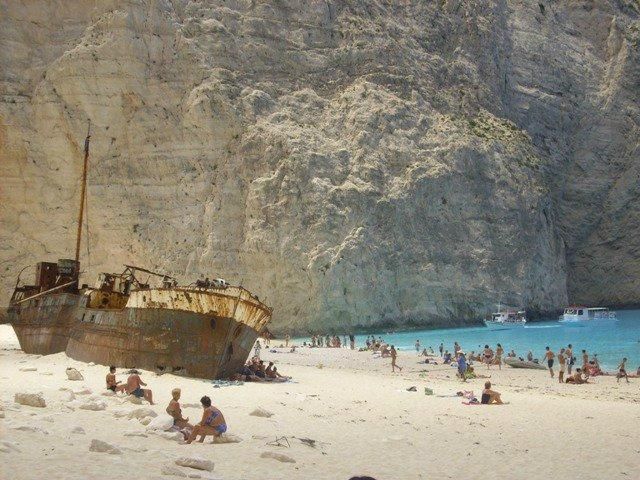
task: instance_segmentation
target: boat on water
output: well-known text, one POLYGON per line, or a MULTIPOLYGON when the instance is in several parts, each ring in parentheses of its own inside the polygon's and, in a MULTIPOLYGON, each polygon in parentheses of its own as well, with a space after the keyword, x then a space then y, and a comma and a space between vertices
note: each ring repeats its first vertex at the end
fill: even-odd
POLYGON ((236 372, 246 360, 256 339, 271 319, 272 309, 243 287, 231 285, 222 279, 198 281, 183 286, 170 276, 127 264, 123 273, 101 273, 95 287, 80 284, 80 250, 90 134, 86 139, 75 259, 63 259, 56 262, 40 262, 36 265, 34 285, 23 284, 19 275, 7 312, 7 321, 13 326, 23 352, 45 355, 64 351, 68 356, 77 360, 121 367, 136 367, 154 371, 173 372, 200 378, 225 378, 236 372))
POLYGON ((529 361, 517 358, 511 357, 507 357, 503 359, 504 363, 514 368, 529 369, 533 369, 546 370, 547 368, 543 365, 539 363, 533 361, 529 361))
POLYGON ((525 310, 512 310, 508 309, 504 310, 499 309, 499 311, 491 314, 491 318, 483 321, 486 327, 494 329, 512 328, 525 326, 527 322, 525 310))
POLYGON ((565 308, 563 313, 558 320, 561 322, 576 322, 581 321, 604 320, 613 320, 617 319, 615 312, 605 307, 595 307, 574 306, 565 308))

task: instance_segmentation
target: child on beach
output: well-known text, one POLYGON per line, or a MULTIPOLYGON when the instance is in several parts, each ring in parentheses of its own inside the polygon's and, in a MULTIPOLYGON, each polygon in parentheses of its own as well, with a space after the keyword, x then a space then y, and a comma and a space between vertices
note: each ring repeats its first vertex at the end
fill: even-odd
POLYGON ((114 366, 110 366, 109 372, 106 376, 106 388, 116 393, 125 391, 126 385, 120 385, 121 383, 120 381, 116 381, 116 375, 115 377, 116 367, 114 366))

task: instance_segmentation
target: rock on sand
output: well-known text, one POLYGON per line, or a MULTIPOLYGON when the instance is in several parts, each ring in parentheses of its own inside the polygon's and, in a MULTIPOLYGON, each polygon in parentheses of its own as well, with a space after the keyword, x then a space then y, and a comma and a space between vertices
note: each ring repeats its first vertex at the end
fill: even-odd
POLYGON ((166 465, 162 467, 161 471, 162 475, 174 476, 178 477, 182 477, 186 478, 187 476, 185 473, 178 468, 172 465, 166 465))
POLYGON ((147 426, 147 431, 157 430, 162 431, 166 431, 172 428, 174 423, 173 419, 170 415, 166 414, 162 414, 152 419, 147 426))
POLYGON ((264 452, 259 456, 262 458, 270 458, 285 463, 296 463, 296 462, 293 458, 283 454, 272 452, 266 451, 268 452, 264 452))
POLYGON ((200 470, 213 471, 214 467, 214 463, 201 457, 192 456, 194 457, 181 457, 175 460, 175 464, 182 466, 200 470))
POLYGON ((46 407, 46 403, 44 399, 41 394, 25 393, 16 393, 14 396, 14 402, 20 404, 29 406, 42 408, 46 407))
POLYGON ((80 381, 84 380, 84 378, 82 374, 76 369, 71 367, 66 368, 66 375, 67 373, 68 380, 76 381, 80 381))
POLYGON ((157 417, 157 413, 152 409, 143 407, 144 408, 137 408, 131 411, 127 416, 128 419, 142 419, 146 417, 153 417, 151 418, 157 417))
POLYGON ((96 439, 92 439, 89 449, 90 451, 95 452, 105 453, 112 454, 120 454, 122 453, 120 449, 106 442, 96 439))
POLYGON ((271 412, 261 407, 258 407, 251 412, 250 415, 253 416, 268 418, 272 417, 274 414, 271 412))

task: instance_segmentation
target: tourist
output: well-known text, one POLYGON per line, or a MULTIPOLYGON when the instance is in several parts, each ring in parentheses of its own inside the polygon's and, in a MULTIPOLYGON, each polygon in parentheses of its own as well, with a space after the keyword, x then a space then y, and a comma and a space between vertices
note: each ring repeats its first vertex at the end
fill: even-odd
POLYGON ((500 343, 497 343, 496 354, 496 358, 495 363, 499 366, 499 370, 501 370, 502 360, 502 355, 504 354, 504 350, 500 343))
POLYGON ((285 336, 285 347, 288 347, 289 345, 290 338, 291 338, 289 334, 287 333, 285 336))
POLYGON ((190 445, 197 436, 201 436, 199 442, 203 444, 205 436, 210 435, 218 437, 227 431, 227 427, 224 417, 219 409, 211 405, 211 399, 207 396, 203 396, 200 401, 203 407, 203 413, 202 420, 193 429, 186 443, 190 445))
POLYGON ((547 362, 547 363, 550 373, 551 378, 555 377, 554 376, 553 368, 554 360, 554 353, 551 351, 549 346, 545 346, 545 352, 544 357, 547 362))
POLYGON ((568 344, 568 345, 565 351, 565 355, 567 358, 567 377, 570 377, 572 374, 572 370, 573 366, 575 363, 575 358, 573 354, 572 344, 568 344))
POLYGON ((583 384, 588 383, 588 376, 583 376, 583 373, 581 368, 577 368, 575 374, 571 376, 570 376, 566 379, 565 383, 579 384, 583 384))
POLYGON ((185 428, 191 429, 193 427, 188 422, 190 418, 183 418, 181 408, 179 401, 181 396, 181 388, 175 388, 171 391, 172 399, 166 409, 167 414, 169 414, 174 420, 174 426, 181 430, 185 428))
POLYGON ((444 347, 442 342, 439 347, 439 352, 441 357, 443 357, 443 353, 444 347))
POLYGON ((530 350, 527 355, 527 361, 532 362, 533 362, 534 359, 532 351, 530 350))
POLYGON ((395 372, 395 368, 397 368, 401 371, 402 371, 402 367, 396 364, 397 356, 397 352, 393 344, 391 347, 389 353, 391 357, 391 362, 392 370, 393 374, 395 372))
POLYGON ((491 389, 492 386, 490 381, 486 381, 484 387, 481 399, 481 404, 489 405, 494 404, 501 405, 504 403, 501 399, 501 394, 498 392, 491 389))
POLYGON ((261 341, 257 340, 254 349, 254 356, 258 358, 260 358, 261 346, 260 342, 261 341))
POLYGON ((272 381, 279 382, 285 382, 293 378, 289 376, 284 376, 279 373, 273 362, 270 362, 269 366, 266 370, 266 378, 272 381))
POLYGON ((454 343, 454 347, 453 352, 454 350, 454 358, 457 357, 458 352, 462 349, 461 348, 457 341, 455 342, 454 343))
POLYGON ((452 355, 447 351, 449 350, 445 350, 443 357, 443 363, 446 364, 450 364, 452 360, 452 355))
POLYGON ((126 385, 120 385, 121 383, 120 381, 116 381, 116 376, 115 374, 116 370, 116 366, 110 366, 109 372, 106 376, 106 388, 116 393, 118 392, 122 392, 126 390, 126 385))
POLYGON ((619 365, 618 368, 618 372, 616 376, 617 380, 617 384, 621 378, 625 378, 626 382, 629 383, 628 376, 626 370, 626 366, 627 358, 625 357, 619 365))
POLYGON ((490 345, 485 345, 483 353, 484 363, 486 363, 488 370, 490 367, 491 363, 493 359, 494 354, 492 350, 489 346, 490 345))
POLYGON ((129 395, 133 395, 139 398, 143 398, 148 401, 152 405, 154 405, 152 398, 152 391, 149 389, 142 389, 141 386, 147 386, 147 384, 142 381, 137 370, 133 369, 131 373, 127 380, 126 391, 129 395))
POLYGON ((559 363, 559 383, 563 383, 564 381, 564 375, 566 367, 566 363, 565 350, 566 349, 562 348, 561 349, 557 356, 559 363))
POLYGON ((516 352, 512 349, 507 355, 507 357, 512 358, 516 358, 516 352))
POLYGON ((355 336, 352 334, 349 335, 350 345, 350 349, 353 350, 355 349, 355 336))
POLYGON ((587 352, 584 348, 582 351, 582 361, 583 363, 582 368, 584 372, 586 370, 589 363, 589 357, 587 352))
POLYGON ((415 347, 417 353, 421 352, 420 351, 420 340, 418 340, 420 339, 416 340, 415 347))
POLYGON ((466 382, 466 378, 467 364, 465 353, 461 349, 458 353, 457 363, 458 367, 458 373, 463 382, 466 382))

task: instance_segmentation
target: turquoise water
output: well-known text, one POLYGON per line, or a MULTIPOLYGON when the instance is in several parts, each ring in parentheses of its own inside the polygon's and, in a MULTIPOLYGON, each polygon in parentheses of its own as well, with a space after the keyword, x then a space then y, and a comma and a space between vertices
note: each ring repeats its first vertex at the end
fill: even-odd
MULTIPOLYGON (((415 342, 418 338, 423 347, 432 347, 437 354, 441 341, 451 353, 456 340, 467 353, 480 350, 487 343, 495 350, 496 343, 500 342, 507 353, 514 349, 518 356, 525 357, 528 351, 532 350, 535 358, 542 358, 547 344, 555 352, 571 343, 579 363, 581 363, 581 350, 586 349, 590 356, 596 353, 603 368, 614 369, 624 356, 628 358, 627 371, 634 372, 640 365, 640 310, 617 311, 617 320, 598 320, 589 322, 561 323, 555 321, 535 322, 524 327, 493 330, 480 326, 469 328, 426 330, 393 333, 385 332, 375 332, 376 337, 381 336, 387 342, 403 350, 415 349, 415 342)), ((366 335, 356 335, 357 346, 362 346, 366 340, 366 335)))

